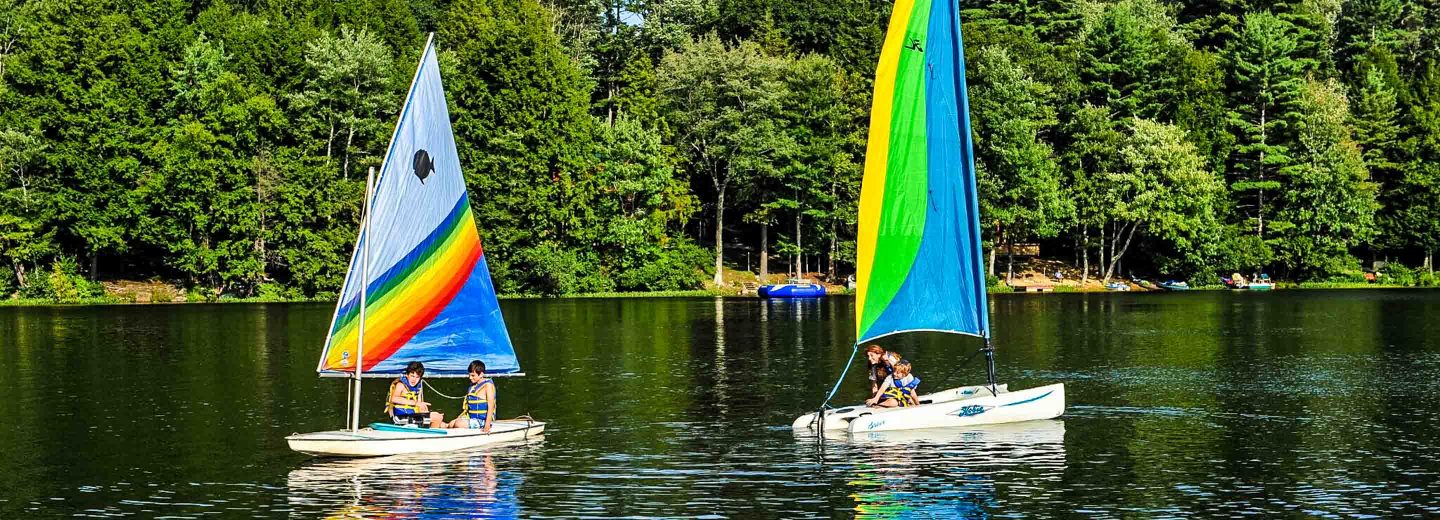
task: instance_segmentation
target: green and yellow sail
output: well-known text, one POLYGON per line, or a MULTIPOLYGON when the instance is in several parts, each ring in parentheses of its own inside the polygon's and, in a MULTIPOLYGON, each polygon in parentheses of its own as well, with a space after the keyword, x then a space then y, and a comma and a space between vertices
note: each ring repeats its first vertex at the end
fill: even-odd
POLYGON ((978 206, 958 5, 955 0, 899 0, 895 3, 877 71, 859 213, 857 253, 857 343, 905 331, 936 331, 989 337, 984 271, 978 219, 978 206))

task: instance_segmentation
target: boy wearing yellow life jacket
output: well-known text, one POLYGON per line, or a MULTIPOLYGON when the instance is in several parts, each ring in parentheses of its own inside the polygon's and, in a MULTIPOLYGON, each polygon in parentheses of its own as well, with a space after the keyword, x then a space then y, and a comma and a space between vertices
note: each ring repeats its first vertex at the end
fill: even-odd
POLYGON ((470 364, 468 370, 468 376, 472 384, 467 390, 464 400, 464 407, 459 417, 445 425, 450 428, 461 428, 480 429, 486 433, 490 431, 496 411, 495 388, 493 381, 485 377, 486 366, 481 360, 473 360, 470 364))
POLYGON ((866 405, 885 407, 903 407, 919 405, 917 389, 921 379, 911 374, 912 367, 908 360, 901 360, 894 365, 894 373, 884 381, 880 388, 879 396, 868 401, 866 405))
POLYGON ((424 400, 423 389, 423 380, 424 368, 421 362, 411 362, 407 366, 403 375, 392 382, 386 404, 386 410, 396 424, 440 427, 444 427, 443 414, 429 411, 430 404, 424 400))

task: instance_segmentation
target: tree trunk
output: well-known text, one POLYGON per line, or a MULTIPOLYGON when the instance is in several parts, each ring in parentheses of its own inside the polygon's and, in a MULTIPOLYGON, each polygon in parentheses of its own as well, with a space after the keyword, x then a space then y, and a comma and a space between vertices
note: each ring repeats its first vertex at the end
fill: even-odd
POLYGON ((348 170, 348 166, 355 129, 352 124, 347 133, 347 138, 345 146, 344 156, 342 166, 342 170, 344 178, 349 178, 348 170))
POLYGON ((837 244, 835 224, 835 202, 836 182, 832 179, 829 196, 831 203, 831 209, 829 217, 830 231, 830 243, 829 252, 827 256, 827 276, 830 282, 834 283, 836 277, 834 257, 837 251, 837 244))
POLYGON ((828 279, 833 283, 836 277, 835 264, 835 255, 837 251, 837 241, 835 231, 834 221, 832 219, 831 224, 831 231, 829 251, 827 255, 827 266, 826 271, 828 279))
POLYGON ((803 215, 799 213, 798 207, 795 222, 795 242, 796 247, 795 262, 795 279, 802 279, 804 270, 801 228, 803 215))
MULTIPOLYGON (((1264 146, 1266 142, 1267 127, 1266 126, 1266 109, 1262 106, 1261 110, 1260 133, 1260 142, 1261 146, 1259 160, 1257 164, 1258 178, 1260 182, 1264 181, 1264 164, 1265 155, 1264 146)), ((1263 240, 1264 222, 1264 190, 1262 187, 1258 189, 1257 206, 1257 238, 1263 240)))
POLYGON ((1424 263, 1426 268, 1433 277, 1434 274, 1433 251, 1427 249, 1425 258, 1424 263))
POLYGON ((1103 276, 1103 270, 1107 265, 1106 254, 1106 241, 1108 230, 1108 221, 1103 221, 1100 227, 1100 232, 1099 243, 1097 249, 1097 277, 1103 276))
POLYGON ((335 125, 333 120, 331 119, 329 133, 327 138, 326 151, 326 159, 325 163, 328 167, 332 158, 333 144, 336 133, 335 125))
POLYGON ((987 276, 995 276, 996 270, 996 262, 999 239, 998 237, 999 233, 999 226, 997 223, 996 228, 996 236, 995 243, 992 247, 989 255, 989 259, 987 267, 987 276))
POLYGON ((714 242, 715 264, 715 272, 713 278, 713 283, 718 287, 722 286, 724 282, 723 277, 723 220, 725 196, 723 186, 717 185, 718 189, 714 242))
POLYGON ((768 222, 762 222, 761 228, 759 258, 759 280, 761 284, 765 284, 768 276, 768 222))
POLYGON ((1088 269, 1089 265, 1088 260, 1088 225, 1082 225, 1082 235, 1080 248, 1081 252, 1082 277, 1081 281, 1083 287, 1084 283, 1088 283, 1089 273, 1088 269))
POLYGON ((98 261, 98 251, 93 249, 91 250, 90 261, 89 279, 92 283, 97 279, 98 261))
POLYGON ((1008 231, 1002 232, 1002 234, 1007 252, 1007 271, 1006 282, 1008 286, 1013 281, 1013 273, 1014 245, 1008 231))
POLYGON ((1115 236, 1111 243, 1111 261, 1106 271, 1103 283, 1108 283, 1118 265, 1120 260, 1128 249, 1136 230, 1141 226, 1138 222, 1130 224, 1128 231, 1123 231, 1123 225, 1117 228, 1115 236), (1125 239, 1118 252, 1113 250, 1118 242, 1121 234, 1125 234, 1125 239))

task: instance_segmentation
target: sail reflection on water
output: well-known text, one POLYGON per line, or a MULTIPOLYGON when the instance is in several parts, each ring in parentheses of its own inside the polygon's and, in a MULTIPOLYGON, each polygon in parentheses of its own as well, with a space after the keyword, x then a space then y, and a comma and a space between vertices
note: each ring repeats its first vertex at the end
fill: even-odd
POLYGON ((489 449, 435 454, 418 454, 358 459, 325 459, 311 462, 288 473, 288 502, 296 512, 317 513, 326 518, 515 518, 521 514, 517 492, 524 479, 522 471, 498 469, 496 459, 523 457, 539 443, 524 446, 507 446, 501 456, 489 449))
POLYGON ((852 469, 854 477, 847 481, 855 504, 854 511, 861 517, 885 517, 918 515, 969 518, 990 518, 1006 501, 999 498, 1002 487, 1023 487, 1025 483, 1061 479, 1066 466, 1064 421, 1044 420, 966 428, 929 429, 865 433, 826 439, 827 446, 841 450, 846 459, 856 462, 852 469))

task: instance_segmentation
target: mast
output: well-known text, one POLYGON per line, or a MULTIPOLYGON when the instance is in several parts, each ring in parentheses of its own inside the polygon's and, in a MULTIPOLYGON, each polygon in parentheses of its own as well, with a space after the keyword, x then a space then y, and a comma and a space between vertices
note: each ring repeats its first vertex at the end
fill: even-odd
POLYGON ((368 281, 367 277, 368 273, 370 236, 369 227, 371 216, 371 209, 374 186, 374 166, 368 169, 366 188, 364 214, 362 224, 359 321, 356 366, 355 373, 355 394, 352 401, 351 422, 350 427, 352 431, 359 431, 359 410, 361 398, 361 385, 363 378, 364 333, 365 329, 368 281))

